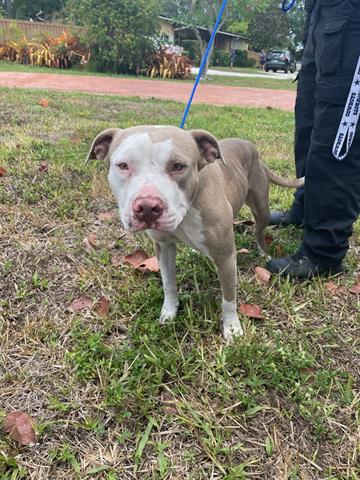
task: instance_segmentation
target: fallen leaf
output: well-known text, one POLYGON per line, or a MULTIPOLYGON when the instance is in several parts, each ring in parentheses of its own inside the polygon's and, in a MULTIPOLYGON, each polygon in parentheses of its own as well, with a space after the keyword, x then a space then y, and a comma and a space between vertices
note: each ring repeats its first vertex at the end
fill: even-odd
POLYGON ((84 238, 83 243, 84 246, 86 250, 91 250, 96 247, 97 247, 97 237, 95 233, 91 233, 86 237, 84 238))
POLYGON ((255 274, 258 281, 263 284, 268 284, 271 276, 271 274, 269 271, 262 267, 259 266, 255 268, 255 274))
POLYGON ((104 317, 105 317, 108 315, 110 307, 110 303, 108 299, 104 296, 102 296, 96 304, 95 307, 95 311, 100 315, 104 317))
POLYGON ((249 250, 245 248, 242 248, 236 252, 239 254, 247 254, 251 252, 249 250))
POLYGON ((240 231, 240 232, 244 230, 244 227, 251 226, 252 226, 256 223, 252 220, 236 220, 234 221, 233 222, 233 227, 234 227, 236 231, 240 231))
POLYGON ((41 100, 40 98, 39 105, 46 108, 49 107, 49 102, 46 98, 42 98, 41 100))
POLYGON ((36 443, 37 440, 35 431, 33 427, 34 422, 32 418, 27 414, 18 410, 7 415, 4 420, 3 429, 5 433, 9 434, 11 438, 17 442, 19 446, 30 445, 36 443))
POLYGON ((329 293, 333 295, 336 294, 339 289, 338 285, 337 285, 332 281, 330 281, 325 284, 326 289, 329 293))
POLYGON ((2 167, 0 167, 0 177, 5 176, 6 172, 6 169, 2 167))
POLYGON ((71 135, 69 139, 72 144, 77 144, 81 142, 82 141, 82 137, 78 135, 74 134, 72 135, 71 135))
POLYGON ((124 257, 123 255, 119 253, 116 253, 111 256, 111 264, 116 267, 117 267, 123 263, 124 263, 124 257))
POLYGON ((99 213, 97 218, 98 218, 99 221, 111 221, 113 218, 113 213, 110 211, 106 212, 103 212, 99 213))
POLYGON ((48 170, 48 164, 46 162, 42 161, 42 163, 41 161, 38 168, 40 172, 47 172, 48 170))
MULTIPOLYGON (((159 267, 158 258, 154 257, 149 258, 148 254, 144 251, 142 249, 138 249, 131 254, 127 255, 121 259, 121 263, 128 263, 138 270, 142 272, 159 272, 159 267)), ((118 257, 115 257, 116 253, 114 256, 114 261, 116 261, 118 257)))
POLYGON ((139 265, 136 268, 142 272, 148 272, 146 271, 155 272, 159 272, 160 269, 159 264, 157 257, 152 257, 145 260, 139 265))
POLYGON ((67 308, 67 310, 73 313, 77 312, 78 311, 91 309, 93 302, 91 298, 85 295, 83 295, 73 301, 67 308))
POLYGON ((300 374, 305 376, 306 377, 306 381, 310 384, 313 384, 315 381, 315 374, 316 372, 314 368, 309 367, 305 367, 299 369, 300 374))
POLYGON ((276 257, 281 257, 285 256, 285 254, 284 249, 282 245, 278 245, 275 247, 276 257))
POLYGON ((149 258, 148 254, 144 251, 141 249, 137 249, 131 254, 125 256, 124 258, 124 262, 130 264, 135 268, 139 267, 139 265, 149 258))
POLYGON ((351 287, 348 289, 350 293, 359 294, 360 294, 360 284, 358 283, 355 284, 351 287))
POLYGON ((273 237, 271 235, 267 234, 265 236, 265 242, 267 246, 270 246, 273 242, 273 237))
POLYGON ((168 415, 174 415, 178 413, 178 411, 176 407, 176 399, 171 396, 170 394, 166 393, 162 393, 161 398, 161 403, 163 407, 164 412, 168 415))
POLYGON ((252 318, 262 319, 263 315, 261 309, 257 305, 251 304, 240 304, 239 311, 246 316, 252 318))

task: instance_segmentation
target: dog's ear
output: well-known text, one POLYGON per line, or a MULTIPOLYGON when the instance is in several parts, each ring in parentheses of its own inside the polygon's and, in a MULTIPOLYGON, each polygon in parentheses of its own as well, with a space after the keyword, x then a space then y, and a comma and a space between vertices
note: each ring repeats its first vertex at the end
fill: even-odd
POLYGON ((208 132, 204 130, 193 130, 189 133, 191 133, 197 145, 201 155, 201 159, 199 163, 199 170, 206 166, 207 164, 212 163, 219 159, 225 164, 225 162, 222 156, 219 145, 217 139, 213 135, 208 132))
POLYGON ((92 159, 98 159, 103 160, 107 158, 110 146, 114 138, 117 133, 121 132, 121 129, 115 128, 107 129, 102 132, 95 138, 85 161, 85 163, 92 159))

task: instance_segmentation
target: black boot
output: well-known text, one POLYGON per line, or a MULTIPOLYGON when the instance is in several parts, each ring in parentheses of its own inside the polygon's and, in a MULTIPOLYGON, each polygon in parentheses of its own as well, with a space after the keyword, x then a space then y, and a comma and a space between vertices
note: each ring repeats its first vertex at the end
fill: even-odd
POLYGON ((288 210, 284 212, 278 211, 271 211, 269 225, 284 226, 293 225, 299 227, 303 226, 303 209, 293 204, 293 206, 288 210))
POLYGON ((327 275, 332 275, 340 273, 343 271, 341 263, 337 265, 327 266, 316 263, 306 256, 300 249, 297 253, 291 256, 268 260, 267 267, 270 272, 285 276, 289 276, 301 279, 309 278, 314 276, 327 275))

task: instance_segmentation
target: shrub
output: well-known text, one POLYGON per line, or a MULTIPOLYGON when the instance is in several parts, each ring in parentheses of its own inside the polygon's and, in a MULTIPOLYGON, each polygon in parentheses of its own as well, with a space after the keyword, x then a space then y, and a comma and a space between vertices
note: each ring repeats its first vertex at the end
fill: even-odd
MULTIPOLYGON (((231 63, 230 53, 226 51, 222 50, 214 50, 212 58, 212 65, 217 66, 230 67, 231 63)), ((254 67, 256 62, 252 58, 248 58, 247 52, 243 50, 236 50, 236 53, 234 61, 234 67, 254 67)))
POLYGON ((230 57, 230 53, 224 50, 214 50, 212 57, 212 65, 215 66, 230 67, 230 63, 231 61, 230 57))
POLYGON ((201 53, 199 44, 197 40, 181 40, 181 45, 189 58, 190 58, 193 63, 200 64, 201 58, 201 53))
POLYGON ((191 61, 188 57, 178 54, 169 47, 161 47, 153 57, 147 72, 150 77, 172 78, 185 79, 190 77, 191 73, 191 61))
POLYGON ((42 35, 30 41, 24 36, 19 40, 7 40, 0 45, 0 60, 5 60, 24 64, 28 64, 36 66, 45 66, 51 68, 56 68, 65 69, 70 67, 76 63, 80 63, 84 64, 88 62, 90 54, 79 42, 78 38, 74 36, 69 36, 64 32, 60 37, 53 37, 49 35, 42 35))
POLYGON ((84 32, 81 38, 88 43, 92 54, 92 63, 98 71, 111 71, 117 73, 138 73, 145 68, 156 49, 154 40, 158 29, 158 0, 105 0, 101 2, 97 0, 67 0, 67 6, 68 14, 75 24, 83 26, 84 32))
POLYGON ((250 68, 255 67, 256 63, 256 61, 248 56, 247 51, 243 50, 237 50, 234 62, 234 66, 239 67, 243 67, 250 68))

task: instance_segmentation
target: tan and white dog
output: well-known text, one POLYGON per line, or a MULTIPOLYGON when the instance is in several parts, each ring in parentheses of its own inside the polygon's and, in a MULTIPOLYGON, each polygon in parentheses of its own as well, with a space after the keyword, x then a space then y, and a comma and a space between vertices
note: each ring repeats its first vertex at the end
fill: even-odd
POLYGON ((164 323, 175 318, 178 308, 175 265, 176 244, 181 241, 210 258, 216 265, 222 291, 222 311, 223 333, 226 340, 243 333, 237 312, 236 295, 237 272, 236 267, 236 252, 233 229, 233 220, 245 202, 250 207, 255 219, 256 239, 261 252, 267 251, 263 232, 269 221, 268 193, 270 181, 279 185, 296 188, 303 184, 303 179, 287 180, 274 174, 261 162, 254 146, 250 142, 234 138, 218 142, 214 136, 203 130, 188 131, 169 126, 141 126, 125 129, 108 129, 98 135, 92 145, 87 159, 110 159, 109 182, 113 193, 118 203, 121 219, 125 229, 131 232, 146 230, 155 243, 156 253, 159 259, 164 292, 164 301, 159 321, 164 323))

